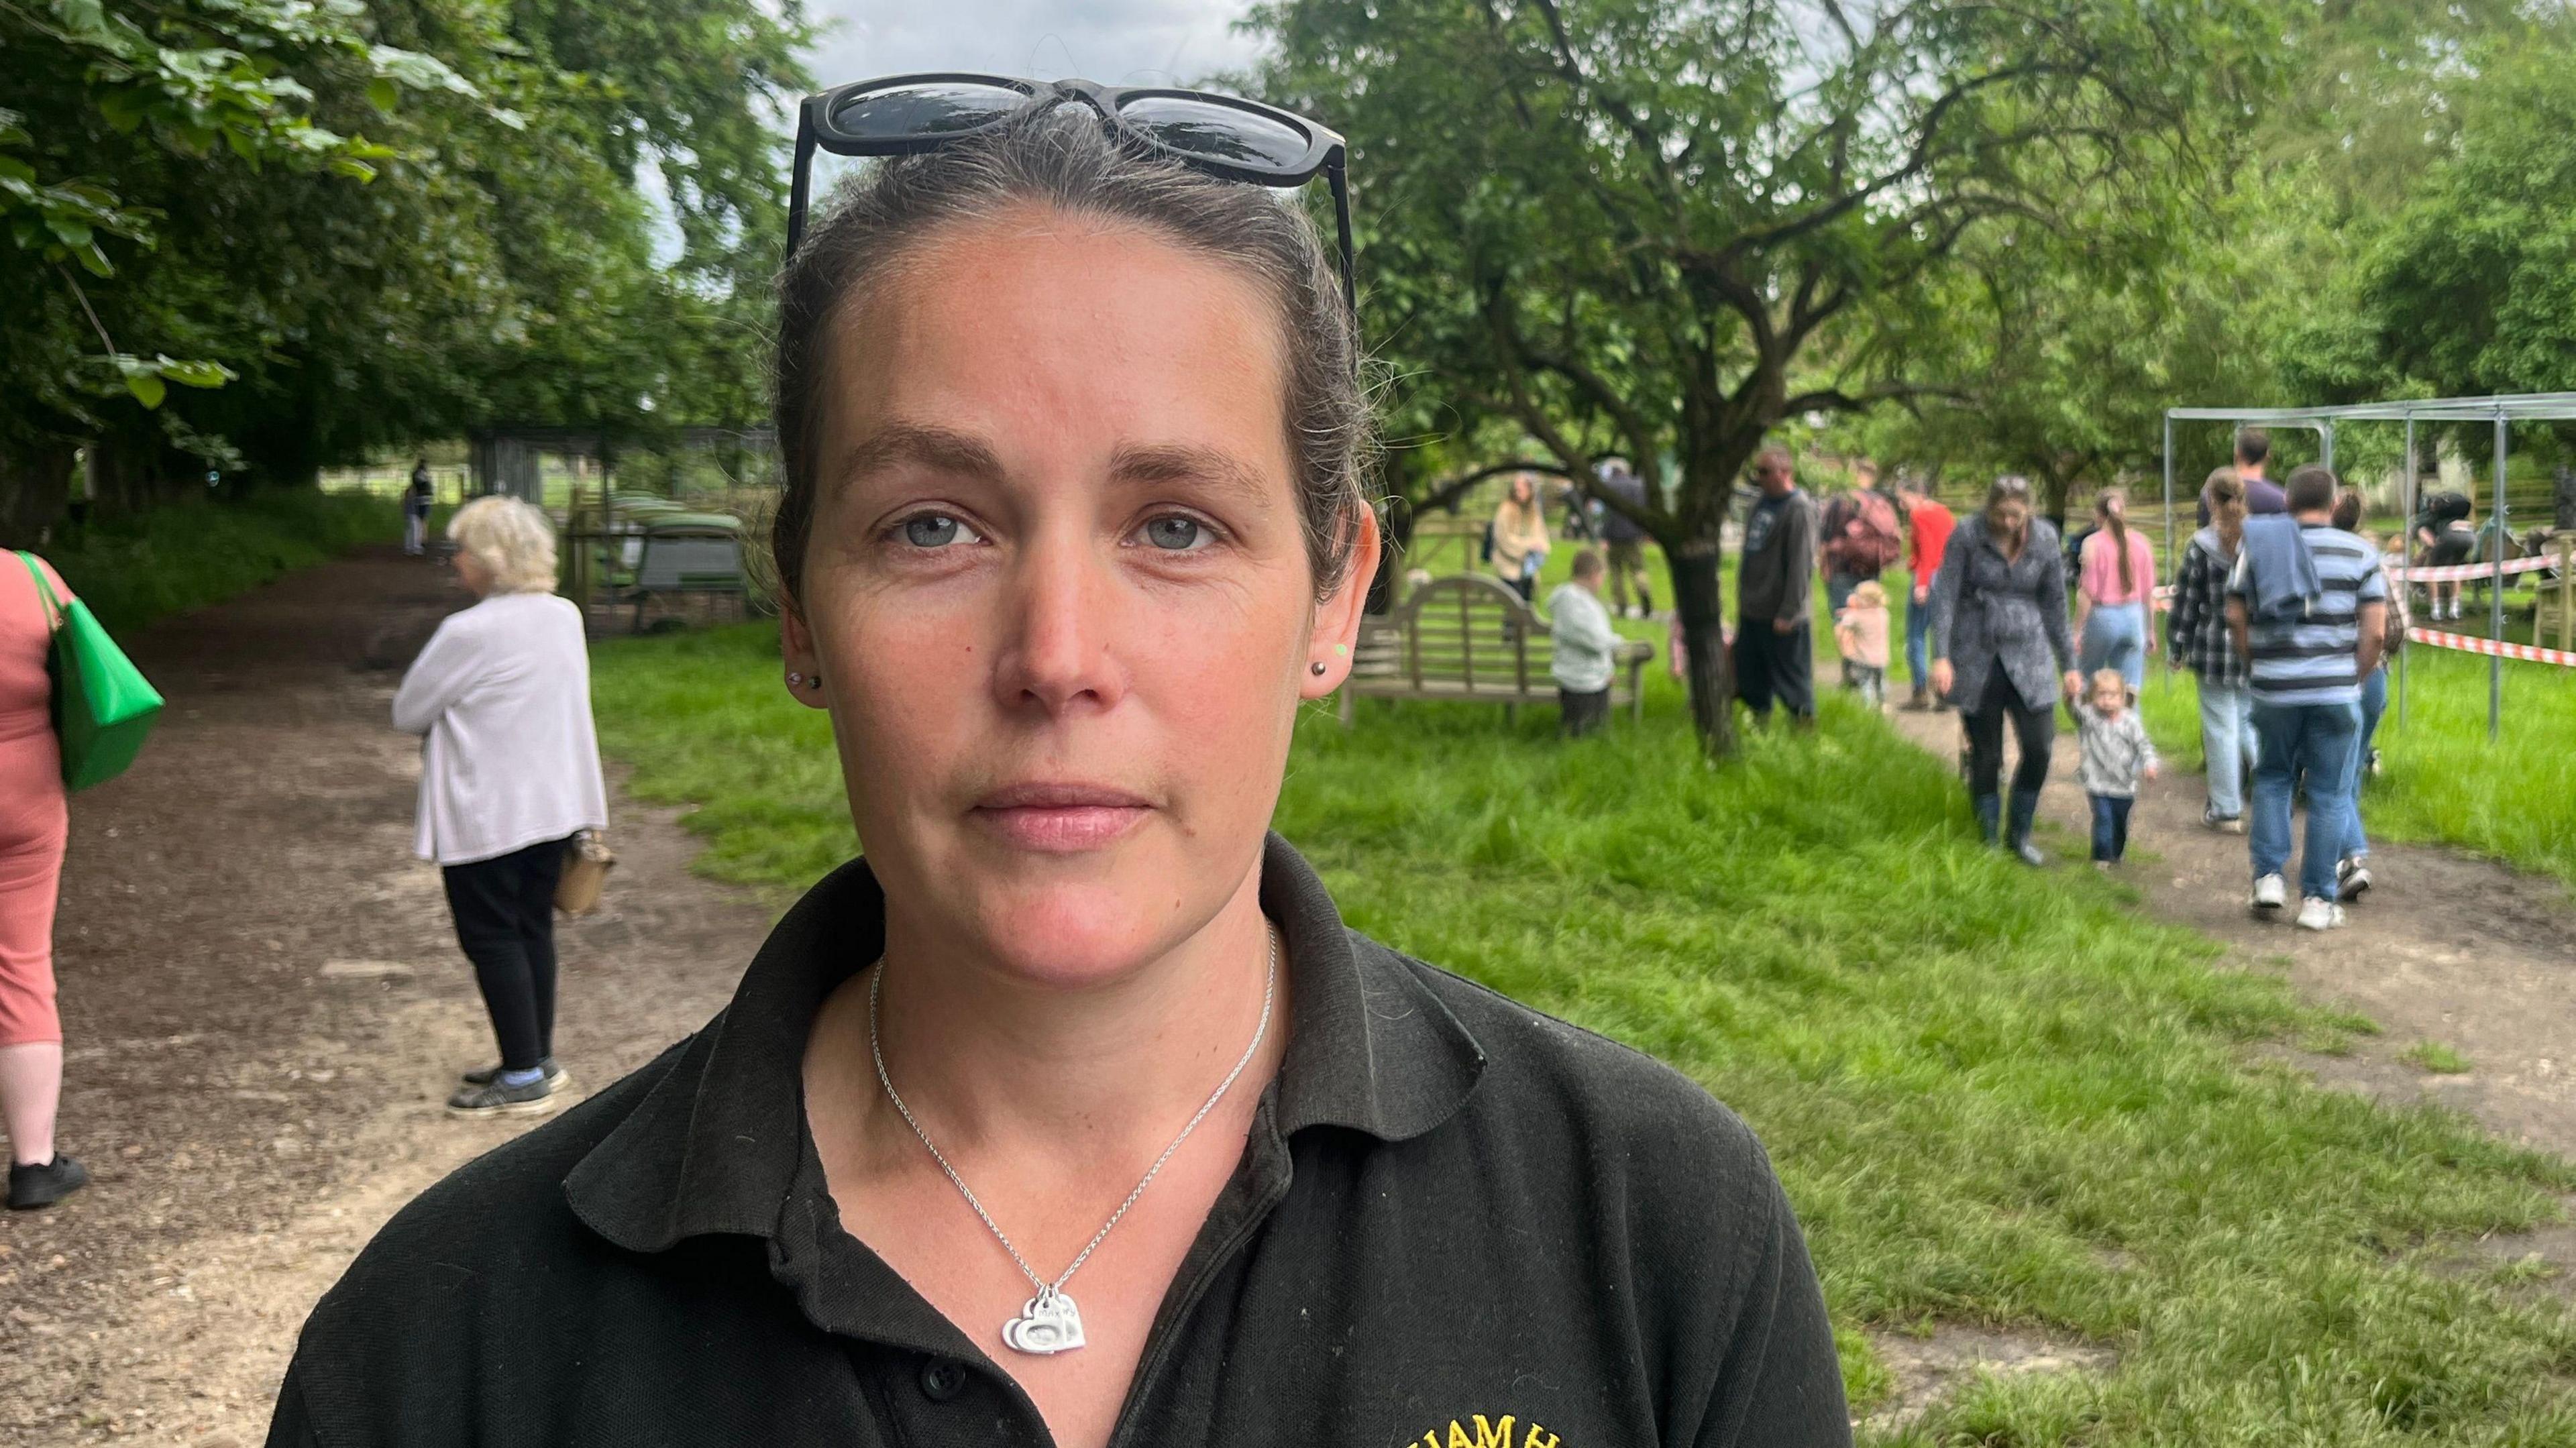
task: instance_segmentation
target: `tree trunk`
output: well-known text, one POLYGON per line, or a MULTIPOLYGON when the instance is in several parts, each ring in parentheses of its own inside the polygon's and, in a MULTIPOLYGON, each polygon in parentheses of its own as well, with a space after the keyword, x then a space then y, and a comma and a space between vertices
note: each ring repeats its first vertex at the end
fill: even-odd
POLYGON ((1732 657, 1723 635, 1724 613, 1719 565, 1723 546, 1717 538, 1694 538, 1665 548, 1669 575, 1687 654, 1686 678, 1694 722, 1705 753, 1713 759, 1731 755, 1735 745, 1733 716, 1734 686, 1732 657))
POLYGON ((0 449, 0 548, 38 548, 48 528, 59 518, 67 501, 75 451, 71 443, 46 440, 0 449))

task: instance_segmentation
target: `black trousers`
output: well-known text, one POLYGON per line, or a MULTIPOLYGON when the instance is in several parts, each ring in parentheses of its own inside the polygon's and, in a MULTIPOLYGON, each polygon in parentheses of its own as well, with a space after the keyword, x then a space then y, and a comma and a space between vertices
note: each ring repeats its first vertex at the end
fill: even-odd
POLYGON ((443 867, 442 874, 460 945, 472 964, 498 1041, 503 1068, 514 1070, 533 1069, 552 1054, 557 967, 553 935, 553 901, 569 841, 555 839, 487 860, 443 867))
POLYGON ((1801 622, 1791 633, 1777 632, 1771 618, 1739 620, 1735 650, 1736 696, 1750 708, 1757 720, 1767 718, 1775 703, 1796 718, 1811 718, 1814 713, 1812 674, 1813 648, 1810 623, 1801 622))
POLYGON ((1582 737, 1605 723, 1608 717, 1610 692, 1607 688, 1592 692, 1578 693, 1560 687, 1558 691, 1561 709, 1561 734, 1566 737, 1582 737))
POLYGON ((1962 716, 1969 744, 1969 785, 1972 795, 1991 795, 1998 792, 2002 758, 2002 729, 2007 716, 2011 721, 2020 752, 2012 783, 2017 792, 2036 793, 2044 786, 2050 765, 2056 721, 2054 704, 2034 710, 2025 705, 1998 661, 1992 668, 1982 701, 1962 716))

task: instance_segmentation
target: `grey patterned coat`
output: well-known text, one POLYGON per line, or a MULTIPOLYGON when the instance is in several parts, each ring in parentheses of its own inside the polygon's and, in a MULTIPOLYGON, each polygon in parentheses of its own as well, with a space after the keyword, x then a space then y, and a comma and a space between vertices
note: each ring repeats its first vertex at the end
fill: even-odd
POLYGON ((2001 667, 2026 707, 2037 711, 2054 708, 2061 674, 2075 667, 2063 559, 2056 530, 2044 519, 2032 518, 2019 558, 2008 561, 1989 535, 1982 512, 1961 519, 1948 543, 1931 598, 1933 626, 1955 671, 1950 701, 1967 711, 1982 703, 1993 669, 2001 667))

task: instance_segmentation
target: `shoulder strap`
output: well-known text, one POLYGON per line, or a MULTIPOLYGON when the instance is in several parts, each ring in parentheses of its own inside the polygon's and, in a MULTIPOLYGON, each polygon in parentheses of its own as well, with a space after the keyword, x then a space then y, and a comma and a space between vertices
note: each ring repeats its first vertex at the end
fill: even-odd
POLYGON ((41 596, 49 608, 49 626, 57 626, 66 610, 32 555, 24 550, 14 550, 27 569, 41 596))

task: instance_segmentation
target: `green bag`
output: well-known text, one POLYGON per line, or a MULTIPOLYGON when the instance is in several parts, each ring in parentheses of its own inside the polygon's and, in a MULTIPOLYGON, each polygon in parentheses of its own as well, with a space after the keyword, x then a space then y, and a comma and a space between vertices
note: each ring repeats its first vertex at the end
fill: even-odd
POLYGON ((162 699, 79 598, 63 605, 32 556, 18 553, 47 604, 54 624, 48 670, 53 682, 53 722, 60 741, 62 778, 68 790, 77 791, 114 779, 133 762, 163 705, 162 699))

